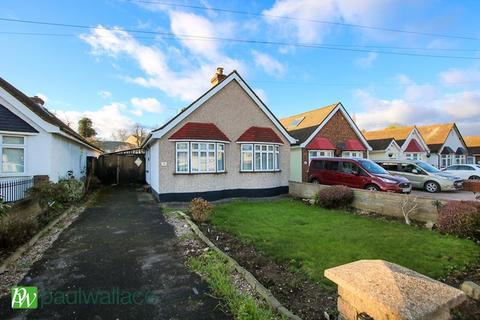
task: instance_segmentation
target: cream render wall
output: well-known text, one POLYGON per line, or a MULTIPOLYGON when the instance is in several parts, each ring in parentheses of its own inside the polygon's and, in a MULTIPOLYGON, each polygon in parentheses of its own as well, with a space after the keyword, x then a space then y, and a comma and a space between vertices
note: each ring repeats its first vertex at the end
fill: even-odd
POLYGON ((234 79, 169 132, 155 142, 159 146, 158 151, 159 164, 152 172, 158 172, 159 180, 159 187, 156 191, 160 194, 168 193, 199 192, 238 189, 254 189, 271 188, 283 186, 288 186, 290 155, 290 144, 267 116, 248 95, 234 79), (170 136, 188 122, 196 122, 213 123, 232 141, 225 145, 226 173, 180 174, 175 174, 175 142, 168 140, 170 136), (235 141, 251 126, 271 127, 284 142, 280 147, 280 172, 240 173, 240 145, 235 141))
POLYGON ((302 182, 302 148, 298 147, 296 148, 291 148, 290 157, 290 181, 298 182, 302 182))

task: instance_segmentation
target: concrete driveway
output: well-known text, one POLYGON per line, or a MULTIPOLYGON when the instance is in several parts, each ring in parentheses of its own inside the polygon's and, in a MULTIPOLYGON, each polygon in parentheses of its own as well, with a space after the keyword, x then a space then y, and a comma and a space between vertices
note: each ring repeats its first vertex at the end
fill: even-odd
POLYGON ((101 193, 97 202, 83 213, 57 240, 33 266, 20 285, 38 287, 38 292, 41 297, 38 309, 26 310, 12 310, 10 296, 0 299, 0 319, 191 319, 226 319, 231 317, 224 314, 218 306, 219 302, 210 295, 208 287, 196 274, 192 274, 185 266, 180 250, 176 245, 176 239, 173 228, 166 222, 157 204, 149 194, 125 188, 108 188, 101 193))
POLYGON ((475 200, 474 194, 472 192, 462 191, 443 192, 435 193, 429 193, 424 191, 418 190, 412 190, 412 195, 434 199, 443 200, 475 200))

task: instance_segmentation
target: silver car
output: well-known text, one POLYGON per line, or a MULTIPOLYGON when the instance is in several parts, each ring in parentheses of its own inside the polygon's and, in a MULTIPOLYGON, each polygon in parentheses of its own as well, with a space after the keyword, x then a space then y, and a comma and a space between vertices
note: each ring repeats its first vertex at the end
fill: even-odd
POLYGON ((407 178, 411 183, 413 188, 422 189, 428 192, 433 193, 444 191, 450 191, 461 190, 463 187, 463 180, 460 178, 450 174, 442 172, 428 163, 418 160, 381 160, 376 162, 393 175, 401 176, 407 178))

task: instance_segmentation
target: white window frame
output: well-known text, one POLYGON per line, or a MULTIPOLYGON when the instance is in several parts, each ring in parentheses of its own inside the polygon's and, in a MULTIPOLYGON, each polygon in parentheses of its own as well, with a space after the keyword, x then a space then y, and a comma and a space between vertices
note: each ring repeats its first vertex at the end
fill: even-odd
POLYGON ((308 163, 310 163, 312 159, 317 159, 325 157, 333 157, 334 155, 334 151, 332 150, 326 150, 321 149, 317 150, 308 150, 308 163))
POLYGON ((0 134, 0 175, 3 176, 24 176, 27 172, 26 156, 27 152, 26 143, 27 137, 23 135, 9 134, 0 134), (23 151, 23 171, 21 172, 3 172, 3 150, 4 148, 15 149, 22 149, 23 151), (8 137, 23 138, 23 144, 11 144, 3 143, 3 139, 4 137, 8 137))
POLYGON ((280 149, 277 144, 259 143, 243 143, 239 145, 241 149, 240 160, 240 172, 280 172, 280 149), (252 157, 252 169, 248 170, 244 169, 244 154, 250 153, 252 157), (251 146, 252 150, 250 151, 244 151, 242 146, 251 146), (257 166, 256 159, 256 154, 259 154, 260 160, 259 166, 257 166), (266 166, 263 166, 263 155, 265 155, 266 162, 266 166), (271 156, 272 161, 269 167, 269 156, 271 156))
POLYGON ((422 154, 418 152, 414 152, 412 153, 405 153, 406 159, 409 160, 422 160, 422 154))
POLYGON ((186 174, 190 173, 190 143, 188 142, 176 142, 175 147, 175 172, 178 173, 182 174, 186 174), (179 170, 179 165, 178 160, 179 162, 179 158, 178 154, 180 153, 186 153, 187 155, 187 169, 188 170, 184 171, 179 170), (186 144, 187 148, 185 149, 180 149, 180 151, 178 147, 182 144, 186 144))
POLYGON ((342 151, 342 153, 341 157, 344 158, 363 158, 363 152, 361 151, 342 151))
POLYGON ((221 143, 213 141, 177 141, 175 149, 176 150, 175 155, 175 172, 178 174, 207 174, 224 173, 226 169, 225 143, 221 143), (187 171, 179 171, 178 168, 178 152, 187 152, 187 171), (206 152, 206 166, 204 171, 200 166, 201 153, 206 152), (223 170, 218 170, 218 153, 223 153, 223 170), (198 166, 196 170, 194 170, 193 165, 193 156, 194 152, 198 154, 198 166), (178 150, 178 144, 187 144, 187 149, 178 150), (209 169, 209 165, 210 161, 214 164, 213 170, 209 169), (218 145, 223 145, 223 150, 219 150, 218 145), (214 154, 213 158, 211 158, 210 152, 213 152, 214 154), (205 145, 205 149, 201 149, 201 145, 205 145), (199 145, 196 148, 193 147, 193 144, 199 145), (213 150, 208 148, 213 146, 213 150))
POLYGON ((455 164, 466 164, 466 156, 464 155, 455 155, 455 160, 454 158, 455 164))

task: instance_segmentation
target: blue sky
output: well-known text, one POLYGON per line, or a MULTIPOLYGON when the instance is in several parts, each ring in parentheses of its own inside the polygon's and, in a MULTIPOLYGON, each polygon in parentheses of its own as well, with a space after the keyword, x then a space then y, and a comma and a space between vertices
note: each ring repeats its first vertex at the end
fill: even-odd
POLYGON ((91 117, 101 137, 108 138, 118 129, 129 126, 136 122, 153 127, 160 125, 210 87, 209 80, 217 66, 224 66, 227 73, 236 68, 279 118, 341 101, 362 128, 371 129, 380 128, 390 123, 419 124, 456 121, 465 134, 480 134, 480 54, 480 40, 472 40, 384 31, 314 22, 308 20, 327 21, 449 35, 465 36, 480 39, 480 1, 338 0, 308 1, 295 0, 247 2, 241 1, 174 1, 179 4, 253 12, 263 12, 263 16, 244 15, 170 5, 173 1, 111 0, 62 1, 44 0, 3 0, 0 9, 0 18, 30 20, 91 26, 95 28, 83 29, 0 21, 0 75, 29 95, 40 94, 47 99, 46 105, 74 127, 81 116, 91 117), (340 45, 348 50, 331 50, 298 46, 253 44, 221 40, 214 41, 210 38, 221 38, 332 46, 340 45), (438 58, 387 54, 373 51, 452 56, 458 58, 438 58), (294 17, 299 19, 280 19, 271 16, 294 17), (198 35, 211 39, 199 40, 198 35))

